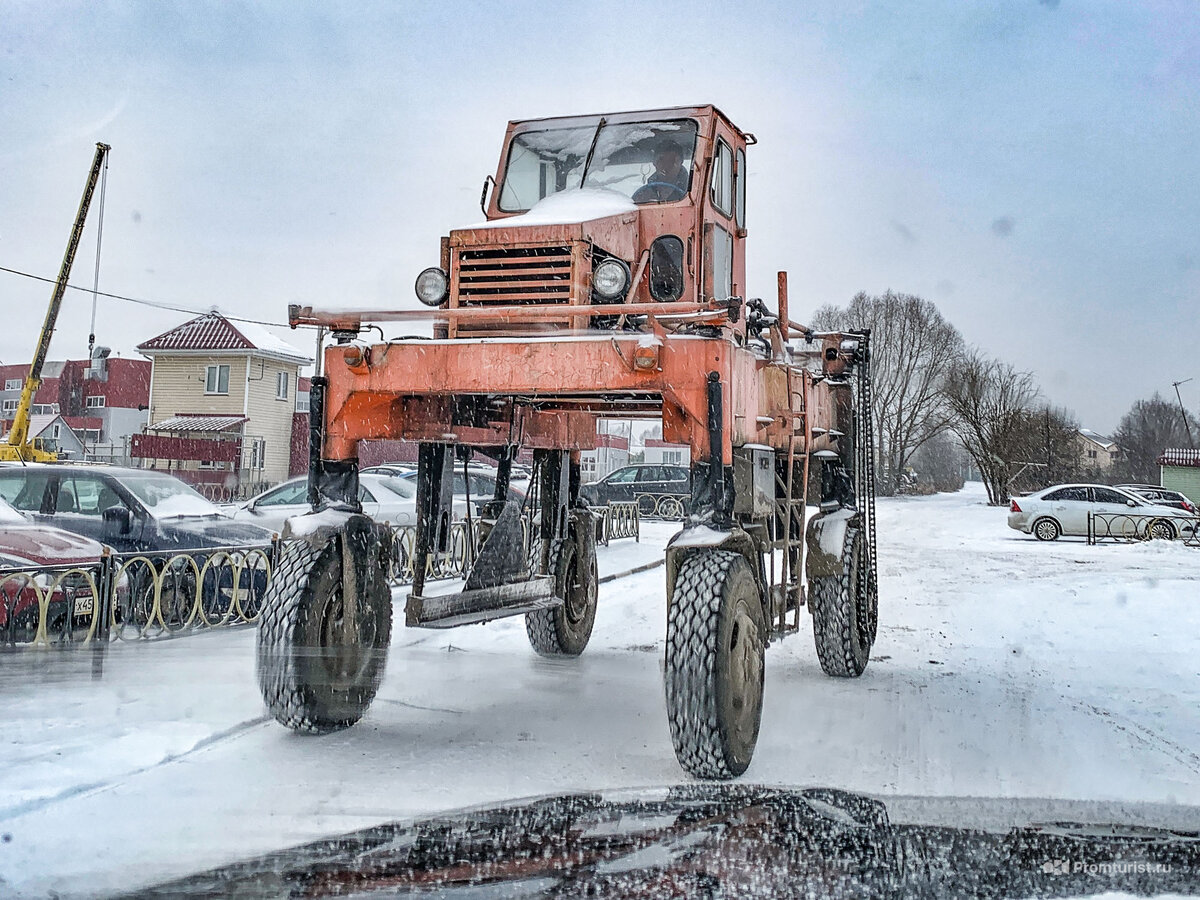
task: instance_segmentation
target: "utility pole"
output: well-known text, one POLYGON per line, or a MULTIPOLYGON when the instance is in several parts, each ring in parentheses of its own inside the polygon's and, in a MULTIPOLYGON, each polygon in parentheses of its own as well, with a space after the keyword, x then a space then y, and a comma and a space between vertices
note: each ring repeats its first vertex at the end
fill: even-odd
POLYGON ((1173 382, 1173 386, 1177 395, 1177 399, 1179 403, 1181 414, 1188 438, 1189 448, 1195 449, 1195 447, 1190 430, 1190 426, 1187 415, 1179 390, 1180 385, 1190 382, 1194 378, 1189 378, 1184 380, 1173 382))

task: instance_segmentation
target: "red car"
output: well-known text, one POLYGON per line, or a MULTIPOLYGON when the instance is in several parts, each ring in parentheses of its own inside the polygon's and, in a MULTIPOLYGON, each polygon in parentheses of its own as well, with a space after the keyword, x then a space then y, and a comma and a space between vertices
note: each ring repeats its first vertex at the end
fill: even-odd
MULTIPOLYGON (((0 643, 30 642, 36 637, 39 613, 38 597, 53 585, 61 573, 73 567, 90 570, 93 578, 104 547, 97 541, 64 530, 33 523, 0 498, 0 643), (31 572, 32 578, 18 573, 31 572), (43 571, 40 567, 55 567, 43 571)), ((67 609, 71 609, 71 630, 78 638, 85 636, 90 628, 96 605, 92 584, 82 573, 72 573, 61 580, 50 595, 47 610, 47 636, 52 639, 62 634, 67 624, 67 609)))

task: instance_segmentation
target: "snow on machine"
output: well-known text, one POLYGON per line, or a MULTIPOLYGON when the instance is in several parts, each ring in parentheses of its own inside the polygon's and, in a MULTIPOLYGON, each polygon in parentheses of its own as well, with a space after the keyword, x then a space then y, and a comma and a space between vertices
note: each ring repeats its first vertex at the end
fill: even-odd
POLYGON ((388 531, 362 514, 357 502, 359 440, 404 438, 419 443, 417 521, 407 627, 444 628, 522 614, 533 650, 546 657, 578 657, 588 644, 597 605, 596 512, 580 499, 580 452, 596 447, 598 418, 633 418, 660 421, 664 439, 691 447, 691 488, 681 529, 666 549, 665 695, 674 750, 683 768, 701 778, 734 778, 749 765, 759 732, 766 646, 798 629, 807 605, 822 668, 831 676, 858 677, 866 667, 877 621, 869 333, 816 333, 789 319, 786 273, 779 273, 776 306, 745 297, 746 149, 756 141, 712 106, 510 122, 496 176, 484 185, 484 222, 443 236, 439 264, 419 274, 415 292, 431 310, 322 311, 292 306, 290 324, 324 326, 335 338, 312 385, 309 499, 314 513, 291 521, 260 619, 257 673, 272 715, 293 730, 320 733, 350 727, 365 713, 377 691, 392 627, 388 531), (452 470, 475 453, 496 461, 496 491, 480 517, 480 547, 466 578, 448 591, 425 578, 449 548, 452 470), (433 318, 433 336, 364 341, 369 326, 433 318), (507 483, 517 452, 532 450, 534 474, 524 503, 508 498, 507 483))

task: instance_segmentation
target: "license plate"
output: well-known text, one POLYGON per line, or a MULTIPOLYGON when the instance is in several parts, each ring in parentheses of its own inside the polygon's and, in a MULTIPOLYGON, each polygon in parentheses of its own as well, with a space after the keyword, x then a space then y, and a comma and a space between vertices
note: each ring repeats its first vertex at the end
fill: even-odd
POLYGON ((74 603, 74 616, 91 615, 94 609, 94 598, 89 595, 84 596, 76 596, 74 603))

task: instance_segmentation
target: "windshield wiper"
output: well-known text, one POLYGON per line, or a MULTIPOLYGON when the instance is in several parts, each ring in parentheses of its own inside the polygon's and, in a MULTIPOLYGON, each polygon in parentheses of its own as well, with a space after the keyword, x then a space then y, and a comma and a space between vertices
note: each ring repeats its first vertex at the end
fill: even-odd
POLYGON ((606 124, 606 117, 601 117, 598 123, 591 142, 588 153, 585 160, 583 171, 581 175, 580 188, 582 189, 586 182, 587 175, 591 165, 601 131, 606 124))

